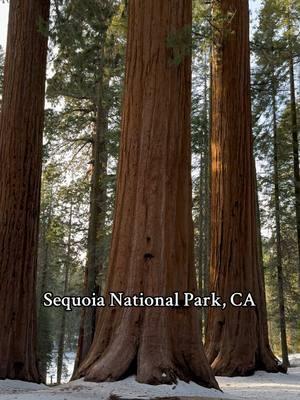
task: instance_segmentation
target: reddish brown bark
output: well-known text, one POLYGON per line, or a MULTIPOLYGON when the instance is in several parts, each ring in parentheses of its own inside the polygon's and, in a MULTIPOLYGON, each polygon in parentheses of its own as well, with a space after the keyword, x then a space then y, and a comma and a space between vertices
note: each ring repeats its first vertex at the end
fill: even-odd
POLYGON ((265 299, 262 270, 259 266, 257 246, 257 239, 254 162, 252 152, 250 85, 249 28, 248 0, 222 0, 215 3, 215 9, 220 6, 219 15, 226 17, 223 28, 219 33, 215 32, 215 41, 212 64, 213 83, 212 90, 212 179, 211 210, 211 271, 210 282, 211 290, 216 291, 224 300, 228 300, 233 292, 252 293, 257 306, 256 308, 235 308, 229 304, 225 310, 209 308, 206 353, 215 373, 219 375, 248 375, 259 369, 275 372, 282 368, 269 347, 268 337, 265 299))
POLYGON ((35 286, 36 276, 41 165, 45 74, 46 70, 47 36, 40 32, 42 23, 48 20, 49 0, 10 0, 10 6, 7 47, 4 76, 4 85, 0 123, 0 261, 0 378, 18 379, 32 381, 40 381, 40 375, 37 367, 36 350, 35 286))
MULTIPOLYGON (((127 295, 140 294, 165 296, 174 292, 196 291, 196 284, 193 251, 193 230, 191 212, 191 168, 190 135, 191 61, 189 56, 183 57, 178 66, 172 60, 173 50, 167 47, 168 37, 182 31, 186 26, 191 27, 191 0, 130 0, 129 5, 129 17, 125 88, 119 171, 118 175, 117 196, 107 290, 117 292, 124 291, 127 295)), ((205 357, 200 338, 199 319, 194 308, 106 308, 100 313, 92 346, 77 375, 93 381, 118 380, 131 373, 136 373, 138 381, 149 384, 172 383, 178 378, 187 381, 191 380, 208 387, 218 387, 205 357)))

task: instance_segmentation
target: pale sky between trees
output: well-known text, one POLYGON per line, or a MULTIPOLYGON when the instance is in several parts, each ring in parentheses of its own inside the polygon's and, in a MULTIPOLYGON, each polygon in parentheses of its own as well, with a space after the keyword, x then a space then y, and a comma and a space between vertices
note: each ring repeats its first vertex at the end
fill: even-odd
MULTIPOLYGON (((9 4, 0 2, 0 44, 5 50, 7 28, 8 16, 9 4)), ((251 12, 254 13, 257 11, 261 2, 260 0, 249 0, 250 8, 251 12)), ((197 1, 202 1, 200 0, 199 0, 197 1)))

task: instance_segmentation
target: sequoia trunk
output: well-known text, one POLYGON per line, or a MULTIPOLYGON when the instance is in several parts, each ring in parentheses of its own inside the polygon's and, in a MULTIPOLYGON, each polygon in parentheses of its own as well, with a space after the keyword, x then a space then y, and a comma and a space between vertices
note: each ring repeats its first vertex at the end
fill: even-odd
POLYGON ((38 227, 41 171, 42 139, 47 43, 45 23, 49 20, 49 0, 10 0, 10 6, 7 47, 4 76, 4 86, 0 122, 0 247, 1 251, 0 264, 0 378, 18 379, 32 381, 39 381, 40 377, 37 366, 36 351, 36 306, 35 291, 38 239, 38 227))
MULTIPOLYGON (((189 55, 177 47, 171 48, 166 45, 176 38, 186 37, 186 50, 190 51, 190 37, 192 6, 191 0, 130 0, 129 5, 129 16, 125 87, 119 168, 118 172, 117 195, 107 290, 111 292, 125 292, 126 296, 141 293, 148 296, 167 296, 177 291, 182 295, 184 291, 196 291, 195 269, 193 255, 193 228, 191 212, 191 161, 190 138, 191 61, 189 55)), ((191 380, 208 387, 218 387, 205 357, 200 338, 199 319, 195 308, 121 308, 105 307, 100 313, 92 346, 77 375, 93 381, 117 380, 136 372, 137 381, 150 384, 173 383, 178 378, 187 381, 191 380)))
POLYGON ((209 308, 206 349, 208 358, 216 374, 229 376, 250 374, 259 369, 276 372, 280 369, 278 361, 271 351, 268 340, 266 309, 262 270, 259 265, 257 243, 256 211, 254 162, 252 151, 250 88, 249 19, 248 0, 215 0, 214 9, 217 23, 222 23, 221 29, 215 32, 215 43, 213 51, 212 70, 213 77, 212 92, 212 182, 211 205, 211 265, 210 288, 228 302, 232 293, 241 292, 245 295, 251 293, 256 303, 256 308, 234 307, 229 304, 224 311, 217 308, 209 308))

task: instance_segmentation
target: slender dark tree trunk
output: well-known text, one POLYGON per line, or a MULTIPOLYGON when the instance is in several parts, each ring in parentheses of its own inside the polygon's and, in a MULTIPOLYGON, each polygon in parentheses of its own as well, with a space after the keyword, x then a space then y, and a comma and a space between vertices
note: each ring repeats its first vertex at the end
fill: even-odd
MULTIPOLYGON (((98 99, 96 107, 97 111, 95 131, 93 139, 93 149, 92 153, 93 157, 93 172, 91 178, 90 207, 87 256, 85 275, 84 296, 90 296, 94 293, 100 296, 101 286, 101 281, 103 269, 104 255, 104 249, 106 205, 106 197, 107 155, 105 137, 107 130, 107 111, 104 106, 103 73, 103 68, 101 65, 100 78, 97 93, 98 99)), ((96 320, 96 313, 95 308, 84 308, 81 315, 80 331, 76 358, 74 372, 75 373, 90 349, 94 336, 96 320)))
POLYGON ((52 188, 51 186, 49 210, 47 212, 44 223, 40 221, 40 235, 39 242, 40 244, 38 254, 38 298, 37 305, 38 303, 37 316, 38 348, 39 366, 42 382, 46 383, 47 367, 47 353, 49 350, 48 343, 49 343, 47 335, 49 331, 49 323, 43 309, 42 296, 46 292, 49 273, 49 259, 51 258, 49 241, 47 236, 52 223, 53 207, 53 195, 52 188))
MULTIPOLYGON (((49 222, 43 228, 41 234, 41 245, 39 257, 40 257, 40 276, 41 274, 40 281, 40 287, 38 299, 40 300, 45 292, 46 290, 48 277, 49 259, 49 244, 47 239, 47 235, 50 221, 51 221, 51 217, 49 217, 49 222)), ((39 303, 38 312, 38 318, 40 317, 39 316, 42 311, 42 306, 43 308, 42 302, 39 303)))
MULTIPOLYGON (((65 343, 66 319, 66 311, 63 307, 61 310, 61 318, 59 331, 58 344, 57 367, 57 383, 60 384, 62 375, 63 361, 65 343)), ((71 199, 68 227, 67 252, 64 268, 64 282, 63 297, 68 295, 68 291, 69 281, 71 258, 71 249, 72 231, 73 209, 73 202, 71 199)))
MULTIPOLYGON (((209 94, 208 103, 208 124, 207 147, 207 171, 206 169, 207 177, 207 194, 206 198, 207 206, 207 263, 204 270, 204 294, 209 295, 210 282, 211 244, 211 182, 212 172, 211 170, 212 166, 211 159, 212 161, 211 145, 212 123, 212 72, 213 68, 212 63, 212 45, 209 50, 209 89, 208 96, 209 94)), ((205 310, 204 315, 204 342, 206 342, 208 331, 207 333, 208 321, 208 312, 209 311, 205 310)))
MULTIPOLYGON (((256 210, 257 232, 257 236, 258 254, 258 259, 260 268, 263 272, 263 281, 264 279, 264 268, 263 251, 263 247, 261 231, 261 221, 259 203, 259 198, 257 181, 256 166, 255 167, 255 173, 256 183, 255 188, 256 194, 255 192, 256 210)), ((264 283, 264 287, 265 289, 265 285, 264 283)))
POLYGON ((41 245, 41 253, 40 255, 42 259, 41 261, 40 270, 41 277, 40 284, 40 289, 38 299, 38 313, 37 318, 38 346, 39 368, 40 373, 42 382, 46 383, 47 368, 47 364, 46 359, 44 356, 45 349, 43 346, 43 342, 45 338, 44 335, 44 329, 46 328, 45 323, 48 324, 42 317, 43 310, 42 309, 43 306, 41 301, 42 295, 45 291, 48 276, 49 258, 49 245, 46 238, 44 234, 41 235, 44 236, 40 239, 44 242, 41 245))
POLYGON ((274 188, 275 210, 276 234, 276 261, 277 267, 278 289, 278 296, 279 310, 280 324, 281 344, 283 365, 287 368, 289 365, 287 341, 286 332, 286 327, 285 310, 283 277, 282 256, 281 224, 280 219, 280 198, 279 177, 278 154, 277 115, 277 108, 275 92, 273 87, 272 99, 273 123, 273 146, 274 180, 274 188))
POLYGON ((10 6, 4 78, 4 85, 0 121, 0 247, 1 251, 0 268, 0 378, 20 379, 30 381, 41 381, 37 366, 36 345, 36 298, 35 293, 38 243, 38 228, 41 172, 42 138, 44 107, 44 98, 47 46, 47 35, 41 32, 48 20, 49 10, 49 0, 10 0, 10 6))
MULTIPOLYGON (((206 167, 205 162, 205 131, 200 131, 199 143, 200 147, 200 158, 199 169, 200 173, 199 178, 199 196, 198 203, 199 209, 198 228, 199 232, 198 237, 198 284, 200 295, 203 296, 204 292, 203 282, 205 263, 205 248, 206 244, 205 241, 206 237, 205 215, 206 211, 205 206, 205 197, 206 193, 205 188, 205 171, 206 167)), ((203 333, 203 325, 204 311, 202 308, 200 311, 200 325, 201 337, 203 333)), ((206 95, 206 77, 204 77, 204 98, 206 95)), ((203 115, 203 119, 204 125, 205 113, 205 104, 204 102, 203 115)))
MULTIPOLYGON (((291 130, 293 153, 293 161, 294 183, 295 201, 296 223, 297 236, 298 254, 298 296, 300 296, 300 178, 299 155, 299 151, 298 128, 299 130, 297 111, 296 91, 295 84, 294 61, 295 51, 293 48, 293 39, 292 35, 294 30, 292 17, 293 7, 296 5, 291 2, 289 2, 287 6, 288 28, 289 61, 290 95, 290 102, 291 130)), ((298 338, 299 340, 300 328, 300 301, 298 301, 298 309, 297 322, 298 338)))
MULTIPOLYGON (((203 180, 204 175, 203 172, 203 154, 200 157, 200 165, 199 188, 199 216, 198 227, 199 231, 198 236, 198 274, 198 287, 200 295, 202 296, 204 295, 203 290, 203 276, 204 272, 203 267, 203 258, 204 236, 204 225, 203 210, 201 200, 202 200, 203 180)), ((202 308, 200 311, 200 326, 201 338, 203 338, 203 321, 204 313, 202 308)))
POLYGON ((247 0, 223 0, 214 2, 214 11, 225 18, 220 31, 215 30, 212 66, 213 81, 212 92, 212 136, 211 140, 212 154, 211 229, 211 269, 210 282, 211 290, 216 292, 228 303, 232 293, 240 292, 246 295, 250 292, 256 303, 256 307, 238 308, 228 304, 226 309, 210 308, 208 312, 208 331, 206 345, 207 356, 216 374, 229 376, 240 375, 248 375, 259 369, 276 372, 280 369, 278 361, 273 354, 269 346, 265 297, 262 271, 259 265, 257 246, 257 231, 255 193, 255 171, 252 144, 250 88, 249 12, 247 0))
MULTIPOLYGON (((179 64, 175 62, 178 55, 176 48, 166 47, 169 39, 191 27, 192 17, 192 0, 130 0, 129 13, 125 87, 119 168, 118 173, 117 195, 107 290, 131 295, 142 292, 147 296, 167 296, 178 290, 181 300, 184 291, 196 291, 196 281, 193 251, 193 228, 192 219, 190 126, 191 98, 191 58, 183 54, 179 64)), ((85 376, 86 380, 99 381, 120 379, 128 374, 135 373, 139 382, 151 384, 172 383, 178 378, 187 381, 191 380, 208 387, 218 387, 205 357, 200 339, 199 316, 195 308, 144 308, 106 307, 101 309, 91 350, 79 369, 78 376, 85 376)))
MULTIPOLYGON (((209 96, 209 87, 208 83, 209 79, 209 64, 207 61, 207 54, 205 54, 204 81, 203 83, 204 87, 203 98, 204 96, 203 113, 202 120, 203 128, 200 133, 201 152, 200 169, 199 194, 199 206, 200 210, 199 229, 200 244, 199 248, 198 259, 199 270, 201 271, 201 283, 200 292, 203 296, 208 294, 209 247, 209 199, 210 195, 209 172, 210 167, 209 162, 209 96)), ((205 336, 205 331, 207 316, 207 309, 201 309, 201 330, 205 336)))
POLYGON ((295 200, 296 216, 297 232, 298 254, 298 286, 300 291, 300 180, 299 157, 299 152, 298 131, 297 110, 295 90, 294 65, 293 58, 292 55, 289 61, 290 79, 290 96, 291 118, 291 129, 293 149, 293 160, 294 180, 295 200))

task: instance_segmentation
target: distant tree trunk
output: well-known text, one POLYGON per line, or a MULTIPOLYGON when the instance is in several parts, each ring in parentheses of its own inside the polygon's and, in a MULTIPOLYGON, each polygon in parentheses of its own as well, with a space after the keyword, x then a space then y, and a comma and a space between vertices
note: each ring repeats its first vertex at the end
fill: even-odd
MULTIPOLYGON (((40 279, 39 292, 38 299, 41 299, 46 290, 47 286, 49 262, 49 243, 47 239, 48 231, 51 225, 52 221, 52 204, 50 207, 50 211, 48 215, 44 225, 40 227, 40 242, 39 259, 38 257, 39 265, 39 271, 40 279)), ((42 300, 39 304, 38 313, 38 318, 43 308, 42 300)))
MULTIPOLYGON (((131 295, 142 292, 147 296, 167 296, 178 290, 182 302, 183 291, 196 291, 196 282, 193 252, 193 238, 191 182, 190 119, 191 105, 191 59, 184 54, 177 65, 178 48, 167 47, 168 40, 182 34, 191 28, 192 0, 130 0, 129 11, 125 88, 116 206, 107 290, 131 295)), ((187 381, 191 380, 208 387, 218 387, 205 357, 200 338, 198 313, 194 307, 154 308, 105 307, 101 309, 91 350, 79 370, 78 376, 83 376, 92 381, 117 380, 136 372, 137 381, 150 384, 173 383, 178 378, 187 381)))
MULTIPOLYGON (((207 148, 207 171, 206 169, 207 177, 207 195, 206 199, 207 209, 207 263, 204 270, 204 293, 209 296, 210 278, 210 273, 211 241, 211 175, 212 177, 211 168, 211 161, 212 157, 211 148, 212 119, 212 45, 209 51, 209 89, 208 96, 209 94, 208 111, 208 125, 207 148)), ((204 315, 204 342, 206 342, 207 335, 208 317, 208 312, 209 311, 205 310, 204 315)))
MULTIPOLYGON (((206 202, 207 196, 207 146, 208 124, 207 107, 207 75, 205 70, 204 72, 204 83, 203 81, 204 89, 204 102, 202 111, 203 115, 202 126, 200 132, 199 142, 200 146, 200 161, 199 168, 200 172, 199 181, 199 217, 198 226, 199 232, 198 255, 198 270, 199 292, 201 296, 204 296, 204 279, 205 269, 207 265, 207 206, 206 202)), ((203 334, 204 309, 201 308, 200 313, 200 327, 201 337, 203 334)))
MULTIPOLYGON (((199 188, 199 207, 198 230, 199 228, 198 237, 198 269, 197 273, 198 277, 198 287, 200 295, 202 296, 204 295, 203 290, 203 277, 204 273, 203 266, 203 260, 204 230, 203 206, 201 200, 202 200, 203 180, 204 175, 203 172, 203 154, 200 157, 200 165, 199 188)), ((200 328, 201 338, 203 338, 203 323, 204 313, 202 308, 200 311, 200 328)))
POLYGON ((258 263, 255 191, 255 173, 252 143, 250 89, 249 13, 247 0, 222 0, 214 2, 214 12, 219 11, 224 18, 224 24, 219 32, 214 31, 215 41, 213 52, 212 69, 213 82, 212 87, 212 181, 211 204, 211 268, 210 285, 211 291, 216 291, 228 304, 226 309, 210 308, 208 312, 208 330, 206 348, 208 359, 217 375, 233 376, 238 375, 248 375, 259 369, 275 372, 282 368, 270 349, 268 339, 266 307, 262 271, 258 263), (229 304, 230 295, 239 291, 245 295, 251 293, 256 303, 256 308, 236 308, 229 304))
POLYGON ((299 157, 299 152, 298 131, 297 110, 295 90, 294 69, 293 57, 291 57, 289 61, 290 79, 290 96, 291 118, 291 127, 293 150, 294 183, 295 197, 296 218, 297 230, 298 258, 298 287, 300 291, 300 180, 299 157))
POLYGON ((40 232, 38 256, 38 301, 37 324, 38 350, 39 366, 42 382, 46 384, 47 370, 47 357, 51 351, 51 347, 49 337, 49 323, 46 312, 42 302, 42 295, 46 292, 49 273, 49 255, 50 249, 48 237, 49 230, 52 223, 53 205, 53 191, 51 186, 50 191, 50 200, 49 211, 48 211, 44 222, 40 219, 40 232))
MULTIPOLYGON (((255 170, 254 172, 256 184, 255 187, 255 192, 256 212, 257 232, 257 236, 258 256, 258 260, 261 271, 263 271, 262 277, 264 282, 264 267, 263 252, 263 248, 261 230, 261 219, 260 214, 259 199, 258 186, 256 169, 255 160, 254 162, 254 166, 255 170)), ((264 284, 264 291, 265 289, 265 282, 264 284)))
POLYGON ((276 102, 275 91, 273 87, 272 99, 273 123, 273 146, 274 180, 274 188, 275 210, 276 232, 276 261, 277 267, 278 289, 279 314, 280 320, 281 345, 282 353, 282 357, 283 365, 287 368, 289 364, 286 331, 285 306, 284 297, 283 275, 282 260, 281 230, 280 213, 280 194, 279 181, 278 158, 278 146, 277 123, 277 106, 276 102))
MULTIPOLYGON (((64 348, 65 343, 66 313, 67 312, 63 307, 61 310, 61 318, 59 330, 58 346, 57 365, 57 383, 60 384, 61 382, 63 364, 64 348)), ((71 200, 68 227, 67 252, 64 268, 64 282, 63 297, 68 295, 68 291, 69 281, 71 258, 71 249, 72 231, 73 209, 73 200, 71 200)))
POLYGON ((36 297, 35 293, 37 261, 39 208, 42 150, 42 140, 47 44, 46 33, 41 33, 42 25, 48 21, 49 9, 49 0, 10 0, 10 7, 4 77, 4 84, 0 123, 0 245, 1 250, 0 265, 0 378, 17 379, 40 382, 40 376, 37 365, 36 346, 36 297))
POLYGON ((38 348, 39 369, 41 377, 42 382, 46 384, 47 368, 47 364, 46 357, 44 357, 46 349, 45 350, 44 343, 46 337, 45 333, 48 329, 48 321, 45 321, 45 318, 43 318, 43 307, 41 299, 44 292, 45 294, 45 290, 48 274, 48 263, 49 245, 46 241, 45 237, 44 234, 41 240, 45 240, 42 244, 43 248, 42 250, 43 254, 41 255, 42 259, 41 264, 41 284, 38 299, 38 311, 37 320, 38 344, 37 348, 38 348))
MULTIPOLYGON (((207 54, 205 54, 204 83, 203 81, 204 88, 204 92, 203 94, 204 100, 202 122, 203 127, 200 132, 201 154, 200 169, 199 192, 199 207, 200 211, 199 226, 199 238, 200 242, 198 254, 198 260, 199 270, 201 273, 199 279, 201 279, 200 292, 203 296, 208 294, 208 280, 209 258, 209 198, 210 194, 209 171, 210 168, 209 163, 210 162, 209 155, 209 88, 208 84, 209 76, 209 62, 207 62, 207 54)), ((205 336, 205 331, 207 315, 207 311, 204 307, 201 311, 201 331, 205 336)))
MULTIPOLYGON (((94 293, 100 296, 101 286, 101 273, 103 272, 104 252, 104 239, 105 235, 104 230, 105 226, 106 206, 106 198, 107 156, 105 137, 107 130, 107 111, 104 106, 103 101, 104 94, 103 85, 103 67, 101 66, 100 76, 101 76, 97 92, 98 99, 96 107, 97 111, 95 131, 93 139, 93 149, 92 153, 93 159, 93 173, 91 177, 90 208, 88 237, 87 256, 87 261, 85 273, 84 296, 90 296, 94 293)), ((80 328, 77 353, 74 369, 75 373, 90 349, 94 336, 96 320, 96 312, 95 308, 83 308, 81 315, 80 328)))

